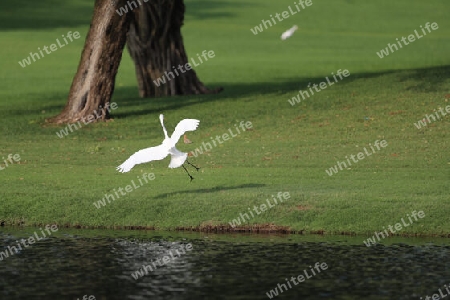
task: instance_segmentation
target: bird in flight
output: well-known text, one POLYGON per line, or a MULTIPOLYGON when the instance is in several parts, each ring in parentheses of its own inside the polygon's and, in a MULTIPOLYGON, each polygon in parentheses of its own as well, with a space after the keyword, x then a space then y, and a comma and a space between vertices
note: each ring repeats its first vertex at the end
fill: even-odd
POLYGON ((185 162, 192 166, 198 171, 198 167, 192 164, 187 160, 188 154, 180 151, 175 147, 181 136, 186 134, 184 132, 196 130, 200 121, 195 119, 184 119, 177 124, 170 138, 168 134, 163 122, 164 118, 163 114, 160 114, 159 118, 162 126, 165 137, 161 145, 140 150, 132 155, 122 164, 116 168, 120 172, 124 173, 130 171, 135 165, 157 160, 162 160, 170 154, 171 156, 171 160, 168 167, 171 168, 177 168, 182 166, 192 181, 194 179, 187 170, 184 165, 185 162))
POLYGON ((281 39, 284 40, 285 40, 293 35, 294 33, 298 28, 297 24, 296 26, 295 24, 294 26, 286 31, 281 35, 281 39))

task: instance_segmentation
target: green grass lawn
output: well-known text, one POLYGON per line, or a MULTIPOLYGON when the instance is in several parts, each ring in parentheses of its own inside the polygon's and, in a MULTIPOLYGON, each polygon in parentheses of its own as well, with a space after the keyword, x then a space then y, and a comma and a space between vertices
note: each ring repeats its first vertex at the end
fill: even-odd
POLYGON ((309 232, 372 234, 398 222, 413 211, 424 211, 425 217, 398 232, 402 234, 437 235, 450 234, 450 160, 450 114, 419 130, 413 125, 427 114, 450 105, 450 57, 450 22, 447 1, 412 2, 407 0, 364 3, 360 1, 314 1, 312 6, 255 35, 250 30, 274 14, 287 10, 294 1, 186 1, 187 10, 183 36, 188 55, 193 58, 204 50, 214 50, 215 57, 195 68, 201 80, 209 87, 224 86, 224 91, 217 95, 146 99, 139 99, 134 68, 128 52, 124 52, 112 100, 119 106, 113 113, 114 121, 87 125, 63 138, 56 135, 63 127, 46 124, 45 119, 58 114, 65 104, 72 79, 76 71, 92 13, 92 0, 59 2, 47 0, 31 4, 20 1, 0 4, 1 56, 0 79, 0 168, 0 221, 10 224, 36 225, 54 223, 64 226, 109 227, 114 228, 137 226, 161 229, 229 227, 228 223, 255 205, 261 205, 278 192, 289 192, 292 197, 246 222, 246 228, 269 227, 309 232), (182 168, 168 170, 169 159, 136 166, 129 173, 121 174, 114 169, 137 150, 159 144, 164 136, 157 117, 164 112, 169 135, 180 119, 195 118, 201 121, 199 128, 188 135, 193 144, 178 144, 180 150, 188 152, 235 127, 240 121, 250 121, 253 127, 190 161, 202 168, 191 183, 182 168), (69 31, 80 31, 81 38, 23 68, 17 63, 39 48, 51 44, 69 31), (381 59, 375 53, 404 36, 408 36, 428 22, 437 22, 438 29, 381 59), (318 84, 339 70, 349 70, 350 76, 293 106, 287 101, 312 84, 318 84), (352 155, 356 155, 377 140, 386 140, 388 146, 330 177, 325 171, 352 155), (155 179, 99 209, 93 205, 107 194, 125 187, 144 173, 155 173, 155 179), (281 42, 280 34, 295 24, 301 28, 289 39, 281 42), (8 167, 2 162, 9 154, 20 154, 21 161, 8 167))

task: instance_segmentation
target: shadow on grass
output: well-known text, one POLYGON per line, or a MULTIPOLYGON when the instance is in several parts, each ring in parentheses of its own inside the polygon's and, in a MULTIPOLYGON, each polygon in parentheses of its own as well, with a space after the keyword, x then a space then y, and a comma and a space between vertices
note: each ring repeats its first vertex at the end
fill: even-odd
POLYGON ((0 1, 0 26, 1 30, 16 30, 29 29, 33 30, 50 29, 52 30, 59 27, 75 27, 84 25, 88 27, 93 13, 94 1, 90 0, 67 1, 53 0, 34 1, 22 0, 15 0, 13 1, 0 1))
MULTIPOLYGON (((0 30, 34 30, 51 29, 65 27, 89 26, 93 13, 95 1, 91 0, 64 1, 56 0, 47 0, 37 1, 21 0, 7 1, 0 1, 0 30)), ((220 1, 212 1, 194 0, 185 2, 186 8, 185 17, 191 17, 199 20, 223 18, 231 18, 235 15, 231 12, 223 12, 224 8, 236 9, 236 7, 243 8, 251 5, 240 2, 220 1)))
MULTIPOLYGON (((132 108, 134 106, 138 107, 150 101, 155 107, 137 110, 135 109, 122 112, 114 112, 113 117, 122 118, 159 113, 162 111, 169 111, 201 103, 231 100, 243 97, 248 97, 254 95, 277 94, 286 94, 286 100, 296 95, 300 89, 304 90, 309 83, 319 83, 325 80, 325 76, 331 76, 327 74, 322 77, 289 79, 282 81, 279 79, 273 82, 268 82, 245 84, 232 84, 224 83, 216 85, 224 87, 224 91, 218 94, 206 95, 193 95, 170 97, 121 101, 121 99, 129 99, 129 95, 138 93, 137 87, 128 87, 120 88, 115 91, 114 101, 118 102, 119 106, 132 108)), ((417 82, 416 86, 408 88, 408 90, 427 92, 447 91, 443 85, 450 72, 450 65, 443 66, 406 70, 390 70, 374 73, 355 73, 337 83, 340 86, 351 83, 356 80, 375 78, 389 74, 399 73, 399 82, 407 80, 413 80, 417 82)), ((214 88, 216 86, 207 86, 210 88, 214 88)))
POLYGON ((450 66, 441 66, 437 67, 419 69, 415 69, 413 74, 409 74, 401 77, 400 81, 414 80, 418 83, 415 85, 406 89, 408 90, 420 92, 428 92, 449 91, 442 87, 442 86, 448 78, 450 73, 450 66))
POLYGON ((236 15, 230 12, 214 11, 215 9, 220 10, 230 7, 234 9, 238 8, 242 9, 246 7, 254 7, 254 4, 246 3, 242 1, 232 3, 234 2, 219 0, 211 0, 207 1, 201 0, 189 0, 185 1, 186 8, 185 17, 190 17, 194 18, 198 20, 215 19, 220 18, 230 18, 236 15))
POLYGON ((212 193, 221 191, 230 190, 249 188, 258 188, 263 187, 266 185, 264 184, 241 184, 243 185, 231 186, 227 187, 221 186, 214 187, 209 189, 200 189, 190 190, 180 191, 168 193, 161 194, 155 197, 155 199, 158 199, 170 197, 179 194, 187 194, 208 193, 212 193))
MULTIPOLYGON (((300 78, 281 80, 283 79, 277 79, 272 82, 250 83, 244 83, 240 84, 232 83, 227 83, 208 85, 210 89, 221 85, 225 90, 218 94, 206 95, 193 95, 157 98, 139 98, 137 86, 131 87, 116 87, 112 101, 117 103, 120 109, 112 112, 112 117, 117 119, 147 115, 156 114, 163 112, 174 111, 181 108, 203 103, 218 101, 234 101, 239 98, 257 95, 277 94, 286 96, 285 104, 288 105, 287 100, 297 95, 298 91, 305 88, 310 82, 318 84, 324 80, 325 76, 331 75, 326 73, 324 76, 309 78, 300 78)), ((400 75, 397 78, 398 82, 412 80, 414 85, 406 89, 421 92, 435 92, 442 91, 443 94, 448 92, 444 85, 450 71, 450 65, 443 66, 405 70, 390 70, 374 73, 358 73, 352 74, 347 78, 338 82, 339 86, 348 84, 356 80, 376 78, 385 75, 397 73, 400 75)), ((64 101, 48 99, 59 99, 68 97, 59 94, 51 96, 42 94, 42 99, 45 104, 32 110, 21 107, 9 107, 0 113, 10 115, 31 115, 36 114, 36 111, 45 111, 49 112, 62 111, 66 103, 66 98, 64 101)), ((70 86, 67 86, 67 93, 68 93, 70 86)), ((45 119, 53 116, 45 116, 45 119)))

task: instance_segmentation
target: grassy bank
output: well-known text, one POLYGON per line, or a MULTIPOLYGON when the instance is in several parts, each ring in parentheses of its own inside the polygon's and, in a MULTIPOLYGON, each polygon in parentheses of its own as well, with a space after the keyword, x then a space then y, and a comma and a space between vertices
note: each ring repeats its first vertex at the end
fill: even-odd
POLYGON ((210 87, 223 86, 225 91, 217 95, 148 99, 138 98, 133 66, 127 52, 123 56, 112 101, 119 107, 113 111, 114 121, 88 125, 62 138, 55 134, 64 128, 46 124, 45 119, 55 115, 63 108, 80 56, 92 12, 91 1, 72 1, 62 4, 45 1, 27 9, 47 9, 45 18, 23 12, 19 1, 12 4, 0 4, 2 38, 0 78, 0 120, 1 127, 0 158, 13 154, 20 154, 20 162, 0 170, 0 219, 9 224, 33 225, 51 223, 63 226, 107 227, 114 228, 136 226, 163 229, 229 227, 228 223, 281 192, 289 192, 291 198, 244 222, 246 228, 257 226, 309 232, 372 234, 398 222, 414 211, 424 211, 425 217, 402 229, 398 234, 442 235, 450 233, 449 212, 450 168, 449 145, 450 114, 418 130, 414 124, 436 110, 450 106, 449 25, 445 1, 432 1, 426 4, 403 1, 362 4, 345 1, 321 1, 256 35, 249 30, 273 13, 285 11, 292 2, 263 3, 251 0, 243 4, 239 1, 213 2, 207 6, 186 0, 187 12, 183 35, 188 54, 193 57, 205 50, 214 50, 215 57, 196 68, 197 75, 210 87), (137 166, 129 173, 121 174, 114 169, 137 150, 159 144, 164 137, 157 118, 164 112, 169 133, 182 118, 198 118, 201 122, 198 130, 188 135, 194 144, 179 144, 179 149, 187 152, 231 130, 237 135, 190 161, 202 168, 191 183, 182 169, 167 169, 168 160, 137 166), (23 68, 17 63, 33 52, 51 43, 69 31, 80 31, 81 38, 23 68), (437 22, 440 28, 381 59, 375 54, 397 38, 411 34, 427 22, 437 22), (318 83, 346 68, 351 75, 293 106, 287 102, 310 84, 318 83), (145 173, 154 173, 156 178, 99 209, 92 203, 125 187, 145 173), (331 176, 325 171, 377 141, 385 140, 388 145, 331 176), (300 28, 291 39, 283 42, 278 36, 295 23, 300 28), (235 125, 242 121, 252 122, 252 129, 236 134, 235 125))

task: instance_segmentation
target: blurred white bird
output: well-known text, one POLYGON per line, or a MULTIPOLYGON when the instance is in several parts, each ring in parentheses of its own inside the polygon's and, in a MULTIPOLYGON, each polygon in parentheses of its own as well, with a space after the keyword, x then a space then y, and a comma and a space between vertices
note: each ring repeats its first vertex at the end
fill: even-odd
POLYGON ((293 35, 294 33, 298 28, 297 24, 296 26, 295 24, 294 26, 286 31, 281 35, 281 39, 284 40, 285 40, 293 35))
POLYGON ((168 168, 177 168, 182 166, 189 176, 192 182, 193 178, 184 166, 185 161, 192 166, 198 171, 199 168, 190 163, 187 159, 188 154, 180 151, 175 146, 182 135, 184 135, 186 131, 193 131, 197 129, 200 121, 195 119, 184 119, 178 123, 171 137, 169 137, 163 122, 164 117, 161 113, 159 117, 164 132, 165 138, 161 145, 140 150, 132 155, 122 164, 116 168, 120 172, 124 173, 130 171, 135 165, 156 160, 161 160, 170 154, 171 158, 168 168))

